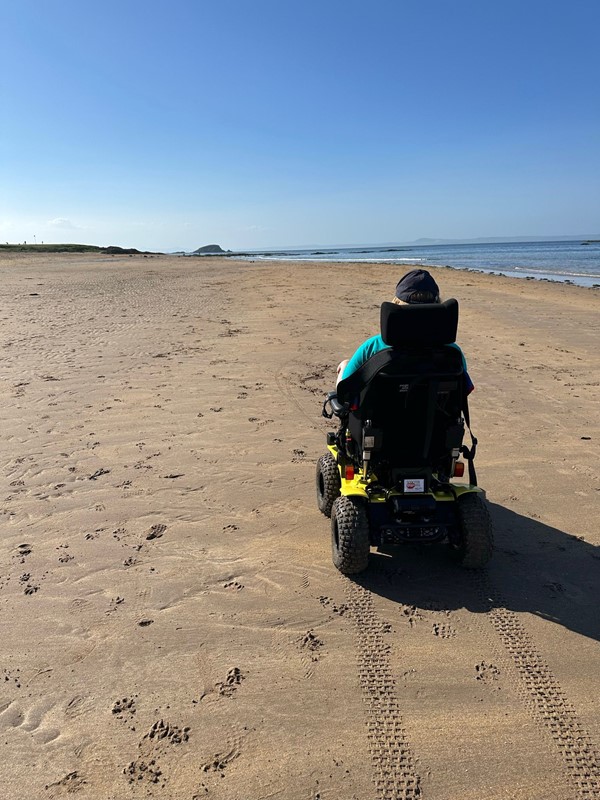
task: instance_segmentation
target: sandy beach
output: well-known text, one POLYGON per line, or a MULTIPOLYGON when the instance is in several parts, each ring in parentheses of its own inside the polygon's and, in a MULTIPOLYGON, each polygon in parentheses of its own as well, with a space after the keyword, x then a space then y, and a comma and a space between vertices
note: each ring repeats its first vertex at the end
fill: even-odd
POLYGON ((357 582, 341 577, 331 563, 329 522, 315 507, 314 470, 331 424, 320 416, 324 394, 333 387, 336 364, 378 329, 378 309, 405 270, 396 266, 245 262, 216 258, 2 255, 0 261, 2 375, 0 605, 2 613, 0 677, 0 797, 18 800, 160 798, 164 800, 558 800, 600 797, 600 591, 599 471, 600 294, 597 290, 455 270, 431 269, 445 297, 457 297, 462 308, 458 335, 477 389, 470 400, 473 428, 480 441, 476 468, 494 519, 497 551, 485 575, 458 570, 443 546, 372 554, 370 570, 357 582))

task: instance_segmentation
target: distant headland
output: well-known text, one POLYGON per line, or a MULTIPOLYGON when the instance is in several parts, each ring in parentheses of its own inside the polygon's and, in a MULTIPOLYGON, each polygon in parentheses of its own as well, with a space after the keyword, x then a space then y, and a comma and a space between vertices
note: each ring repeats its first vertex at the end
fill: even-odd
POLYGON ((47 253, 97 253, 109 255, 117 255, 124 254, 133 255, 137 254, 144 255, 161 255, 162 253, 150 251, 143 251, 133 248, 124 248, 116 246, 103 247, 91 245, 64 243, 66 244, 11 244, 8 243, 4 244, 0 244, 0 252, 24 252, 47 253))
MULTIPOLYGON (((72 243, 50 244, 25 242, 17 244, 8 243, 0 244, 0 252, 24 252, 47 253, 96 253, 110 255, 163 255, 164 253, 156 251, 142 251, 135 248, 125 248, 117 246, 104 247, 92 245, 72 243)), ((219 244, 209 244, 198 248, 192 252, 178 251, 172 255, 232 255, 232 250, 224 250, 219 244)))

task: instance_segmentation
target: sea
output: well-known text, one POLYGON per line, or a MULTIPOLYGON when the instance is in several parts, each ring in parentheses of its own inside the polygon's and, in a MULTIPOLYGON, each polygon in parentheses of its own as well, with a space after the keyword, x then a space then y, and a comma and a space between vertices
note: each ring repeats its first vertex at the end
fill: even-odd
POLYGON ((568 283, 582 286, 600 288, 600 241, 583 244, 583 240, 571 241, 508 242, 494 243, 376 246, 269 250, 244 253, 242 257, 255 260, 273 260, 387 263, 401 265, 444 266, 523 278, 568 283))

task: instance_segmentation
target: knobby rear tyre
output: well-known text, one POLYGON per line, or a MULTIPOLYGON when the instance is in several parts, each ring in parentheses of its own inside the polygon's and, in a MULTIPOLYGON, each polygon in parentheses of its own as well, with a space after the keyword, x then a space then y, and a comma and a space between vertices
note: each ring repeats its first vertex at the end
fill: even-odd
POLYGON ((341 484, 340 479, 339 469, 337 464, 331 453, 327 453, 318 459, 316 471, 316 487, 318 508, 325 516, 330 517, 334 501, 339 497, 341 484))
POLYGON ((493 551, 493 531, 491 517, 485 501, 479 493, 468 493, 459 497, 457 503, 458 516, 460 529, 460 543, 456 549, 459 562, 462 566, 468 569, 481 569, 490 561, 493 551))
POLYGON ((334 501, 331 513, 332 547, 332 557, 334 565, 343 575, 355 575, 364 571, 368 565, 370 548, 369 533, 369 526, 365 502, 360 498, 341 496, 334 501))

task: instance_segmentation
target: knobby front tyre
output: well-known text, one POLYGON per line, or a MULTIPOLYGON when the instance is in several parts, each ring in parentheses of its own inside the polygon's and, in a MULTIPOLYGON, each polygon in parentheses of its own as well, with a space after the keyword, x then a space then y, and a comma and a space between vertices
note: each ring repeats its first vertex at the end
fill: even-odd
POLYGON ((325 516, 330 517, 334 501, 339 497, 341 484, 338 466, 331 453, 327 453, 318 459, 316 471, 316 487, 318 508, 325 516))

